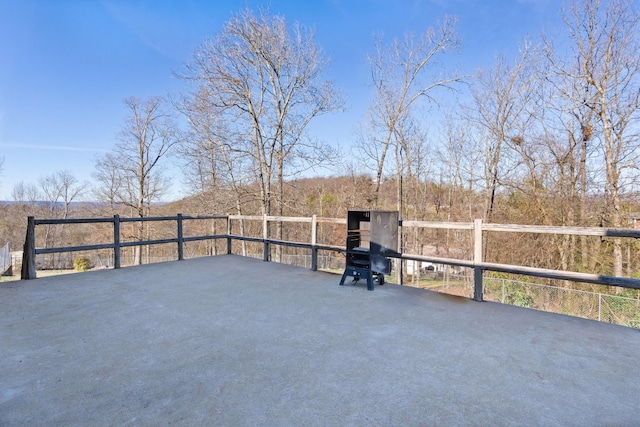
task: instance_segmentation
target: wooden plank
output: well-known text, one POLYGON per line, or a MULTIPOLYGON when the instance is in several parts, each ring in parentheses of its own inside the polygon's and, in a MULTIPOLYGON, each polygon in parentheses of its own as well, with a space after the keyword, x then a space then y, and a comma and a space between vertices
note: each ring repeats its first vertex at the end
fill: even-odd
POLYGON ((341 224, 345 224, 346 226, 347 221, 346 219, 340 218, 321 217, 317 217, 317 222, 320 223, 328 223, 341 224))
POLYGON ((312 222, 312 217, 291 217, 281 216, 283 217, 277 216, 267 216, 267 221, 289 222, 310 223, 312 222))
POLYGON ((236 235, 230 235, 228 236, 224 236, 229 238, 243 241, 258 242, 262 243, 263 241, 263 239, 258 237, 240 236, 236 235))
POLYGON ((148 222, 169 221, 175 221, 177 220, 177 216, 170 216, 168 217, 144 217, 142 218, 138 217, 120 218, 120 222, 148 222))
MULTIPOLYGON (((55 225, 68 224, 111 223, 115 220, 111 218, 68 218, 64 219, 35 219, 35 225, 55 225)), ((170 216, 168 217, 149 217, 139 218, 135 217, 127 218, 121 218, 120 222, 157 221, 172 221, 177 220, 178 217, 170 216)), ((214 215, 212 216, 183 216, 183 219, 197 220, 212 219, 226 219, 227 215, 214 215)))
POLYGON ((290 247, 297 247, 311 249, 312 245, 308 243, 298 242, 287 241, 270 239, 266 239, 266 243, 290 247))
POLYGON ((573 235, 588 236, 613 237, 621 237, 640 238, 640 230, 633 229, 613 228, 589 227, 544 226, 534 225, 489 224, 483 224, 482 231, 507 232, 529 233, 544 234, 573 235))
POLYGON ((404 260, 408 260, 428 262, 434 263, 454 266, 469 267, 474 267, 473 261, 448 258, 433 257, 429 256, 425 256, 410 254, 400 254, 400 256, 389 255, 390 258, 400 258, 404 260))
POLYGON ((315 247, 319 250, 333 251, 345 253, 346 251, 346 247, 330 245, 320 244, 319 244, 315 247))
POLYGON ((106 249, 114 249, 114 243, 110 243, 108 244, 85 245, 81 246, 58 247, 48 248, 36 248, 35 251, 36 254, 44 254, 57 253, 72 252, 93 250, 106 249))
POLYGON ((66 219, 34 219, 35 225, 48 225, 71 224, 97 223, 111 223, 114 221, 113 218, 68 218, 66 219))
POLYGON ((218 215, 192 216, 186 215, 182 217, 184 218, 182 219, 197 220, 220 219, 225 219, 225 221, 228 217, 228 215, 218 215))
POLYGON ((229 215, 229 219, 232 220, 257 220, 261 221, 263 220, 263 216, 259 216, 241 215, 229 215))
MULTIPOLYGON (((291 222, 306 223, 312 223, 312 217, 298 217, 276 216, 266 216, 267 221, 291 222)), ((229 218, 233 220, 248 220, 261 221, 266 218, 263 216, 258 216, 240 215, 229 215, 229 218)))
POLYGON ((480 267, 485 270, 497 271, 530 276, 542 277, 561 280, 568 280, 576 282, 582 282, 602 285, 617 286, 634 289, 640 289, 640 280, 620 277, 599 275, 593 274, 537 268, 493 263, 483 263, 480 267))
POLYGON ((185 242, 189 242, 207 240, 212 240, 224 238, 228 238, 229 237, 226 234, 222 235, 213 235, 199 236, 183 237, 183 241, 185 242))
POLYGON ((459 222, 438 222, 424 221, 402 220, 402 226, 405 227, 433 228, 440 229, 451 229, 472 230, 474 227, 473 223, 459 222))
POLYGON ((150 240, 144 241, 137 241, 121 242, 120 246, 122 247, 126 247, 151 245, 160 244, 177 243, 179 239, 175 238, 171 238, 169 239, 150 240))

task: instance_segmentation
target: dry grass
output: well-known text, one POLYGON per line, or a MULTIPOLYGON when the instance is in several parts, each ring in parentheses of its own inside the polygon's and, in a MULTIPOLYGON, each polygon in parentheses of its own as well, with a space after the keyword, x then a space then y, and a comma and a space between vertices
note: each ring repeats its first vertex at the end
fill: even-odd
MULTIPOLYGON (((37 270, 37 277, 39 278, 58 275, 66 274, 77 273, 78 271, 71 269, 67 270, 37 270)), ((16 272, 18 273, 11 276, 0 276, 0 282, 20 281, 20 272, 16 272)))

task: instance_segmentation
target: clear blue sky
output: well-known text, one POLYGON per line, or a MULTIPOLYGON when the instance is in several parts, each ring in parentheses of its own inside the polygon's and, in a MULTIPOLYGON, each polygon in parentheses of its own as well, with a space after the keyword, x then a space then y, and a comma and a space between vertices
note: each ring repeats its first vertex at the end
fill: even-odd
MULTIPOLYGON (((471 74, 479 65, 490 66, 498 53, 514 53, 523 36, 535 36, 559 21, 560 2, 556 0, 232 0, 135 0, 0 0, 0 154, 5 160, 0 182, 0 200, 8 200, 16 182, 36 183, 39 177, 61 170, 70 170, 78 179, 90 181, 95 158, 111 149, 126 113, 122 100, 130 96, 145 97, 176 92, 182 85, 171 73, 180 71, 197 46, 220 31, 223 23, 246 5, 253 8, 267 5, 272 13, 284 15, 291 24, 295 21, 316 28, 316 40, 332 60, 327 77, 333 79, 344 94, 348 111, 325 118, 322 125, 312 128, 326 141, 347 147, 353 139, 356 124, 364 114, 370 94, 367 55, 372 49, 373 33, 383 33, 385 38, 400 37, 406 31, 423 31, 447 14, 459 17, 457 29, 463 40, 463 51, 451 60, 471 74)), ((172 197, 180 196, 180 176, 175 176, 172 197)))

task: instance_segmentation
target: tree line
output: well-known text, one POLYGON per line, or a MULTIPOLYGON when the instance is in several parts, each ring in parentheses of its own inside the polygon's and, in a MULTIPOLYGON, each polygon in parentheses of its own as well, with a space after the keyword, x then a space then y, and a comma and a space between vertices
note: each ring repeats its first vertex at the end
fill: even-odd
MULTIPOLYGON (((323 114, 339 114, 346 104, 335 83, 323 77, 329 62, 315 39, 312 29, 265 11, 245 9, 234 15, 215 36, 205 40, 176 76, 184 82, 184 91, 171 97, 129 98, 124 101, 127 113, 114 149, 96 160, 93 187, 76 181, 68 170, 41 179, 37 185, 21 183, 14 188, 13 199, 25 202, 43 200, 51 203, 48 215, 69 215, 67 207, 81 196, 98 200, 102 215, 125 211, 142 218, 153 213, 169 185, 165 167, 169 161, 179 165, 191 195, 180 203, 185 213, 217 213, 343 216, 348 208, 398 209, 403 219, 469 221, 479 217, 488 222, 617 227, 627 227, 637 208, 638 123, 640 107, 640 56, 637 6, 630 0, 567 1, 560 10, 558 30, 520 41, 517 57, 497 56, 492 66, 464 72, 443 65, 462 48, 454 17, 445 17, 435 26, 391 40, 376 35, 373 49, 368 56, 372 91, 371 103, 361 122, 352 147, 336 147, 319 140, 309 133, 309 123, 323 114), (340 173, 331 179, 299 179, 305 172, 319 166, 339 166, 340 173)), ((632 274, 631 244, 620 239, 596 239, 565 237, 544 242, 553 249, 551 263, 558 268, 595 271, 603 258, 612 275, 632 274)), ((524 251, 495 236, 486 243, 498 261, 524 251)), ((148 231, 142 222, 134 233, 141 240, 148 231)), ((276 237, 282 237, 282 224, 277 224, 276 237)))

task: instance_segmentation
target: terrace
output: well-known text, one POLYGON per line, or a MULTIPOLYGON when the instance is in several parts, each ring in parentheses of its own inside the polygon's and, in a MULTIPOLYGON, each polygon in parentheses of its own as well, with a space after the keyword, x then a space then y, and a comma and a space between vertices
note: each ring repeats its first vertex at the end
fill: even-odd
POLYGON ((635 329, 583 319, 389 284, 368 292, 365 283, 338 286, 338 275, 233 255, 222 255, 0 284, 0 425, 406 425, 638 425, 637 398, 640 394, 640 371, 637 366, 640 332, 635 329))

